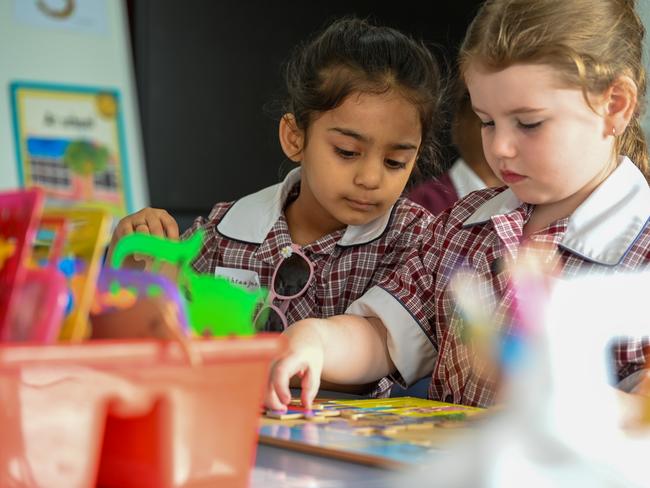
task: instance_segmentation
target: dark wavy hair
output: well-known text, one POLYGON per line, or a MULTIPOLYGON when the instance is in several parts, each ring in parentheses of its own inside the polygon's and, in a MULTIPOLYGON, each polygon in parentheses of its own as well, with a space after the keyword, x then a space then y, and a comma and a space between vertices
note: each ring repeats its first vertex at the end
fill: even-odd
POLYGON ((308 41, 296 47, 286 64, 285 71, 287 97, 283 105, 284 112, 293 114, 298 128, 306 133, 313 115, 337 108, 352 93, 382 94, 391 91, 397 92, 417 108, 421 125, 422 137, 414 175, 430 175, 438 169, 440 152, 437 136, 442 118, 441 102, 443 89, 440 70, 430 49, 422 43, 390 27, 374 25, 368 20, 348 17, 334 21, 308 41))

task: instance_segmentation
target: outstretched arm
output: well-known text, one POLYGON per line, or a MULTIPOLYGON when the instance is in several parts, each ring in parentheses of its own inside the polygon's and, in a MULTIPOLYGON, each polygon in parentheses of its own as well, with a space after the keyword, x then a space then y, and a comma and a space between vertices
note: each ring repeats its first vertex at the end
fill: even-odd
POLYGON ((291 399, 289 383, 293 376, 299 375, 302 389, 302 404, 309 408, 319 388, 321 379, 338 384, 359 384, 374 381, 394 371, 395 367, 389 355, 387 344, 387 330, 379 319, 352 315, 340 315, 325 319, 306 319, 295 323, 284 332, 289 344, 287 353, 274 364, 265 401, 265 405, 270 409, 284 410, 291 399))

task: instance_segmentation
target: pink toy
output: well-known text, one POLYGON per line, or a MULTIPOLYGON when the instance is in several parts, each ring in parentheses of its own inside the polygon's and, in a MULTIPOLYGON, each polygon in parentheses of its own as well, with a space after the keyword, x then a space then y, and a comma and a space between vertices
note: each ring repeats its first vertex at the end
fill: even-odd
POLYGON ((24 282, 27 270, 26 263, 29 258, 43 203, 43 193, 37 189, 19 191, 0 193, 0 242, 2 249, 2 258, 0 262, 0 342, 7 340, 9 333, 9 316, 16 301, 16 293, 20 284, 24 282))
POLYGON ((57 269, 57 264, 65 238, 65 230, 64 221, 60 219, 43 220, 45 226, 54 226, 56 234, 49 255, 49 263, 44 267, 38 267, 35 263, 31 263, 32 247, 39 223, 42 201, 42 194, 38 189, 17 192, 0 194, 0 237, 3 257, 0 269, 0 342, 13 341, 53 342, 57 337, 62 322, 67 300, 67 285, 64 277, 57 269))

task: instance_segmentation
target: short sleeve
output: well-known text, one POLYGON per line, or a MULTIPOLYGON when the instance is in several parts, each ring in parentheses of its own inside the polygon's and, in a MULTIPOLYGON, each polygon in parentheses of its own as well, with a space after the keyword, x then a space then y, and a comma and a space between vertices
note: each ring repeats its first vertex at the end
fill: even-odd
POLYGON ((431 373, 438 353, 431 320, 434 316, 435 284, 433 272, 438 254, 436 250, 437 235, 444 226, 445 214, 442 214, 427 228, 418 248, 412 249, 401 266, 396 269, 385 279, 349 306, 346 313, 370 317, 377 317, 382 321, 388 332, 388 350, 399 374, 406 384, 410 384, 431 373))

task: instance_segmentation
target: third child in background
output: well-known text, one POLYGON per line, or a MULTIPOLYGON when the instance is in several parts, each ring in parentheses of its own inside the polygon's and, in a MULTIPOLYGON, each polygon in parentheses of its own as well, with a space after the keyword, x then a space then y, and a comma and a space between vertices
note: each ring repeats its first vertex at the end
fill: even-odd
POLYGON ((486 160, 483 151, 481 137, 481 120, 473 111, 469 95, 464 84, 459 82, 456 99, 456 106, 451 126, 452 142, 458 151, 459 156, 448 170, 437 178, 426 181, 413 188, 408 194, 408 198, 430 210, 433 214, 437 214, 451 206, 458 200, 477 190, 487 187, 498 187, 503 185, 502 181, 495 175, 486 160))

